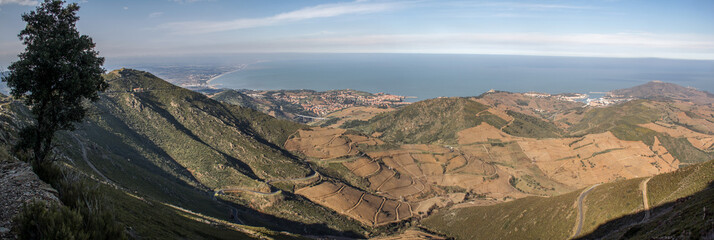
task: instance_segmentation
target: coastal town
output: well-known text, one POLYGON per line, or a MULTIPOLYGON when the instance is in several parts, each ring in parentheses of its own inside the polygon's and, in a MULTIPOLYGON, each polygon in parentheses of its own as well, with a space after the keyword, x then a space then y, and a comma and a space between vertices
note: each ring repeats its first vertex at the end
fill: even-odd
POLYGON ((330 113, 347 108, 357 106, 370 106, 387 108, 400 106, 410 104, 404 100, 408 97, 379 92, 375 94, 348 89, 344 90, 335 90, 320 92, 309 90, 291 90, 269 91, 245 90, 240 90, 245 94, 255 99, 263 99, 286 103, 295 106, 299 106, 305 111, 313 114, 316 116, 323 116, 330 113))
POLYGON ((556 94, 552 95, 547 93, 542 93, 530 92, 524 94, 525 96, 539 98, 547 98, 554 97, 560 100, 566 101, 577 102, 585 102, 586 106, 593 107, 603 107, 629 101, 633 99, 629 98, 626 98, 622 96, 617 96, 607 92, 603 93, 596 93, 599 94, 605 94, 604 96, 596 98, 592 98, 587 94, 574 93, 564 94, 556 94))

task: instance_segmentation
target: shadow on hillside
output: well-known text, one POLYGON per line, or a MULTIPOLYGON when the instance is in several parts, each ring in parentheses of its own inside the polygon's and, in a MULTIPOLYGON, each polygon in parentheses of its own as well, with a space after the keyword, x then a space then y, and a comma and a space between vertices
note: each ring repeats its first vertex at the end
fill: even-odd
POLYGON ((646 238, 678 239, 683 237, 679 234, 689 232, 691 238, 695 239, 699 238, 702 233, 714 234, 714 182, 710 182, 707 188, 692 195, 680 198, 672 202, 669 202, 650 209, 650 218, 645 221, 646 211, 642 211, 624 216, 607 222, 597 227, 593 232, 576 239, 630 239, 635 237, 646 238), (685 219, 691 221, 692 225, 702 227, 699 229, 678 229, 683 227, 681 219, 685 219), (713 206, 708 208, 702 208, 698 205, 713 206), (698 234, 691 231, 700 231, 698 234))
MULTIPOLYGON (((325 223, 318 223, 308 224, 294 221, 260 212, 248 207, 230 202, 221 200, 222 203, 232 206, 238 211, 237 213, 239 220, 243 222, 243 224, 251 226, 264 227, 276 231, 284 231, 296 234, 322 236, 336 236, 354 238, 363 238, 362 234, 351 231, 339 231, 331 228, 325 223)), ((226 220, 232 221, 231 211, 229 210, 226 214, 226 220)), ((297 196, 289 194, 285 198, 296 198, 297 196)))

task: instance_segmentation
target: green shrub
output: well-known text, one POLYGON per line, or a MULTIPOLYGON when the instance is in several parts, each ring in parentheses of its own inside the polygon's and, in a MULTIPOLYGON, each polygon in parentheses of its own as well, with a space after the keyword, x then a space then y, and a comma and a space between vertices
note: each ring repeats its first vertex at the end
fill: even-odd
POLYGON ((65 206, 57 204, 46 204, 41 201, 34 201, 23 206, 22 210, 14 219, 15 225, 13 229, 15 235, 20 239, 89 239, 89 234, 85 231, 80 213, 65 206))
MULTIPOLYGON (((44 181, 50 183, 54 188, 58 190, 60 199, 65 206, 49 206, 50 212, 43 214, 36 214, 34 221, 48 221, 51 225, 58 221, 54 218, 65 217, 72 217, 68 211, 79 216, 81 230, 74 230, 68 226, 61 225, 51 231, 61 231, 55 234, 65 234, 66 231, 76 237, 65 238, 58 235, 56 236, 61 238, 47 237, 34 238, 31 234, 28 239, 126 239, 123 226, 117 222, 109 206, 100 204, 100 198, 104 195, 98 190, 99 186, 95 183, 90 182, 70 170, 64 170, 56 164, 50 162, 36 163, 32 163, 34 172, 44 181), (89 238, 80 238, 85 235, 89 238)), ((42 204, 35 203, 29 207, 28 211, 32 213, 41 213, 40 207, 48 208, 42 204)), ((22 227, 32 229, 33 225, 22 227)), ((71 219, 66 221, 75 221, 71 219)))

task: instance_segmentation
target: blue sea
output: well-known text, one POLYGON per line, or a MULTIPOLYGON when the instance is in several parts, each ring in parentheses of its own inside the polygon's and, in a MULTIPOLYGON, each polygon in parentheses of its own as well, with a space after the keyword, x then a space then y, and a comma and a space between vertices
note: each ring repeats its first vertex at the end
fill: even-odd
POLYGON ((714 93, 714 61, 655 59, 563 57, 484 55, 410 54, 290 54, 286 55, 267 55, 258 61, 248 64, 244 70, 223 75, 210 83, 224 88, 269 90, 280 89, 310 89, 322 91, 336 89, 352 89, 373 92, 382 92, 415 97, 420 100, 442 96, 476 96, 491 89, 515 92, 578 93, 602 92, 639 85, 654 80, 669 82, 714 93))

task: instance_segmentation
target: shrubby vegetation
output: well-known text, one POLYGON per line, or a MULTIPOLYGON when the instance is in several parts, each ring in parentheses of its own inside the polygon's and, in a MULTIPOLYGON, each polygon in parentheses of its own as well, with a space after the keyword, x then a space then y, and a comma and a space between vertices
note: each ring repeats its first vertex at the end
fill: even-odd
POLYGON ((41 162, 33 161, 33 170, 42 180, 51 184, 59 193, 59 197, 64 205, 52 203, 34 202, 26 205, 16 219, 17 225, 15 232, 22 239, 126 239, 123 225, 117 222, 112 210, 107 201, 103 200, 104 196, 98 191, 99 187, 97 183, 93 183, 68 169, 63 169, 53 162, 41 162))

